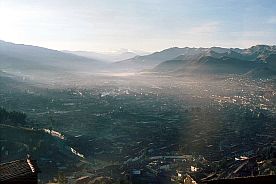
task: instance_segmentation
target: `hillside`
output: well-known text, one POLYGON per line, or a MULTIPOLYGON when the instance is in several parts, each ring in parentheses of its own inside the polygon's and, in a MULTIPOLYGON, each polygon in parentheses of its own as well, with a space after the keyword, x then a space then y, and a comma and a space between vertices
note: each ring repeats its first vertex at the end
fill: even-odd
POLYGON ((0 124, 1 152, 1 162, 5 162, 22 158, 22 159, 26 158, 26 155, 29 154, 38 161, 39 167, 41 171, 40 178, 48 180, 54 177, 58 171, 60 165, 63 165, 65 167, 70 167, 79 161, 79 157, 75 155, 71 152, 70 147, 63 141, 59 139, 48 134, 41 130, 36 130, 34 129, 0 124))
POLYGON ((64 70, 70 71, 83 70, 92 71, 104 65, 104 63, 99 61, 79 56, 50 49, 35 46, 19 44, 9 43, 11 42, 0 41, 0 68, 6 70, 14 70, 22 72, 27 71, 29 72, 33 70, 55 71, 64 70))

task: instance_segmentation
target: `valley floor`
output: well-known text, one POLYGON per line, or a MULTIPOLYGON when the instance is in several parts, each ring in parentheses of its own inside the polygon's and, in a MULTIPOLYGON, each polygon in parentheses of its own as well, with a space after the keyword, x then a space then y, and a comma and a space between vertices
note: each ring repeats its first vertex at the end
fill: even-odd
POLYGON ((78 75, 64 78, 37 80, 7 76, 2 73, 0 77, 0 105, 6 109, 25 112, 32 121, 24 126, 31 129, 20 129, 13 127, 1 125, 1 162, 11 160, 17 157, 25 157, 26 153, 31 153, 38 161, 42 169, 40 179, 45 182, 62 173, 70 182, 86 175, 91 181, 99 176, 115 181, 121 180, 142 182, 179 181, 187 173, 199 180, 213 173, 217 173, 222 177, 228 176, 239 164, 237 160, 241 156, 250 158, 257 157, 258 167, 258 174, 275 174, 275 166, 270 162, 275 152, 276 116, 276 91, 275 80, 255 80, 233 75, 208 78, 178 77, 151 75, 109 76, 78 75), (61 134, 64 138, 47 133, 43 129, 53 130, 61 134))

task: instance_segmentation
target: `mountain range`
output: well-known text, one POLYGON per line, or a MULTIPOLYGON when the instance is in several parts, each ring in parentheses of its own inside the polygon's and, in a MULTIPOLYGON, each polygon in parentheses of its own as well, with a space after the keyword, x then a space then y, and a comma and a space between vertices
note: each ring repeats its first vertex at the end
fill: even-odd
POLYGON ((109 63, 104 61, 104 55, 99 56, 99 53, 95 53, 82 51, 81 52, 61 51, 54 50, 35 46, 11 43, 0 40, 0 69, 3 70, 32 71, 40 70, 51 71, 72 71, 90 72, 102 70, 111 72, 118 71, 145 71, 162 74, 176 75, 195 74, 237 74, 246 75, 254 77, 263 77, 276 76, 276 46, 262 45, 256 45, 246 49, 213 47, 209 48, 192 48, 186 47, 182 48, 174 47, 150 54, 142 56, 137 55, 134 53, 128 53, 122 52, 120 57, 133 57, 125 60, 109 63))
POLYGON ((275 74, 276 68, 275 66, 276 62, 275 58, 276 54, 276 46, 259 45, 244 49, 228 49, 215 47, 203 49, 199 49, 199 53, 187 54, 182 54, 172 59, 162 62, 153 68, 153 71, 157 72, 174 73, 185 73, 218 74, 236 74, 257 73, 257 71, 268 71, 268 69, 270 74, 275 74))
POLYGON ((275 76, 276 68, 276 62, 275 58, 276 54, 276 46, 261 45, 257 45, 246 49, 213 47, 209 48, 188 48, 190 47, 180 48, 176 47, 167 49, 144 56, 139 56, 126 60, 114 63, 115 67, 128 70, 145 70, 153 72, 179 75, 184 74, 246 74, 262 76, 262 75, 267 76, 267 72, 275 76))

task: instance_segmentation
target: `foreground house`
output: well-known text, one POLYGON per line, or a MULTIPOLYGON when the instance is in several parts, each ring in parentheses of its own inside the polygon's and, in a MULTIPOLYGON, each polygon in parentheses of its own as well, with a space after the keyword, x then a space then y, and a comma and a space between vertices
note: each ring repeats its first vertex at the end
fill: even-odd
POLYGON ((27 184, 37 184, 38 182, 38 176, 39 170, 38 168, 35 160, 30 160, 32 159, 28 158, 23 160, 18 160, 0 164, 0 183, 14 184, 18 183, 27 184))
POLYGON ((276 175, 269 175, 265 176, 261 176, 243 177, 227 179, 223 179, 213 180, 206 181, 203 183, 210 184, 222 184, 220 183, 227 184, 241 184, 239 183, 246 184, 263 184, 261 183, 268 184, 275 184, 276 182, 276 175))

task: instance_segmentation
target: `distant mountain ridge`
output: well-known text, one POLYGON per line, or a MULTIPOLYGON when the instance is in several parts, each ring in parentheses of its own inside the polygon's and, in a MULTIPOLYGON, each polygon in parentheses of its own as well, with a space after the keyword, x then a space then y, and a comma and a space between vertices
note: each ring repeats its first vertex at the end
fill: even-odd
POLYGON ((126 60, 137 56, 149 54, 147 52, 139 51, 130 51, 126 49, 124 49, 114 52, 107 52, 103 53, 88 51, 69 51, 65 50, 61 52, 69 53, 85 57, 94 59, 99 60, 106 62, 114 62, 124 60, 126 60))
POLYGON ((105 64, 100 61, 67 53, 65 53, 55 50, 34 46, 29 45, 17 44, 12 43, 3 41, 0 40, 0 68, 3 69, 29 70, 37 70, 35 69, 44 70, 93 70, 105 64))
POLYGON ((126 69, 149 69, 159 64, 164 61, 175 58, 175 57, 180 55, 183 54, 194 54, 198 53, 203 49, 199 48, 187 48, 189 47, 183 48, 174 47, 172 48, 166 49, 159 52, 155 52, 151 54, 143 56, 137 56, 130 59, 125 60, 117 62, 114 65, 114 67, 126 69))
POLYGON ((188 55, 181 55, 174 58, 161 63, 152 69, 155 72, 164 73, 187 74, 245 74, 249 75, 253 77, 267 77, 275 75, 276 65, 276 46, 259 45, 244 49, 220 49, 216 48, 202 49, 200 53, 196 54, 188 55))
POLYGON ((261 45, 257 45, 247 49, 231 48, 212 47, 210 48, 188 48, 190 47, 181 48, 175 47, 167 49, 147 55, 143 56, 138 56, 124 61, 116 62, 114 66, 119 68, 126 69, 135 69, 137 70, 150 69, 154 68, 155 72, 167 70, 171 70, 175 69, 176 70, 184 64, 191 63, 195 64, 200 58, 206 56, 210 56, 218 59, 219 58, 226 57, 239 60, 252 61, 261 61, 266 62, 266 58, 268 58, 271 54, 276 53, 276 46, 261 45))

